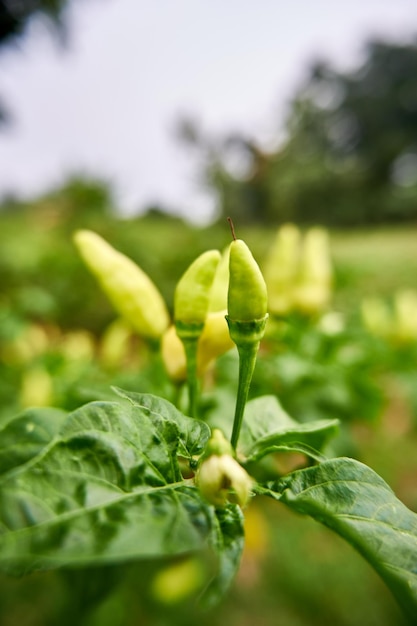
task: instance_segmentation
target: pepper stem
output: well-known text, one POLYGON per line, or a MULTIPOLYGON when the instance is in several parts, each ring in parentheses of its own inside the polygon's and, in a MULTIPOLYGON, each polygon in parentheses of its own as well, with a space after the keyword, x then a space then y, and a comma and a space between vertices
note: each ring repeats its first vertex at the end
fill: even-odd
POLYGON ((234 241, 236 241, 236 237, 235 233, 234 226, 232 219, 229 217, 227 217, 227 220, 229 224, 229 226, 231 230, 232 236, 234 241))
POLYGON ((197 371, 197 356, 198 338, 191 337, 187 338, 182 338, 186 356, 187 372, 187 382, 189 401, 189 415, 193 417, 197 417, 197 413, 199 390, 197 371))
POLYGON ((233 449, 236 450, 237 445, 243 420, 244 411, 248 396, 251 381, 256 362, 257 353, 259 348, 259 341, 251 344, 242 346, 238 346, 239 362, 239 375, 237 395, 231 442, 233 449))
POLYGON ((182 322, 177 320, 175 323, 176 331, 183 344, 186 358, 187 376, 187 384, 189 396, 189 415, 193 417, 197 417, 199 388, 197 370, 197 357, 198 341, 204 327, 204 323, 200 322, 182 322))
POLYGON ((246 321, 232 320, 227 314, 226 319, 228 325, 231 338, 237 346, 239 357, 239 375, 237 396, 233 428, 232 432, 231 443, 234 450, 236 450, 243 418, 245 406, 253 373, 255 367, 257 354, 262 337, 263 337, 268 315, 266 314, 263 318, 250 321, 246 321))

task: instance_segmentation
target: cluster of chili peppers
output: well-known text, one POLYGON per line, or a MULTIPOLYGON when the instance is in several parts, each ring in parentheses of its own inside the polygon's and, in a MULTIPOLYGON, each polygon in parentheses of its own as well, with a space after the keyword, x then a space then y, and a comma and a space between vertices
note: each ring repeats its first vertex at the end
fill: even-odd
POLYGON ((214 430, 204 453, 200 459, 196 479, 202 495, 216 506, 224 506, 231 492, 236 500, 242 507, 249 497, 252 481, 235 457, 246 403, 260 342, 263 336, 268 316, 267 289, 260 269, 244 241, 236 239, 233 226, 230 221, 233 239, 224 257, 216 250, 210 250, 202 254, 190 265, 177 284, 174 299, 174 325, 170 327, 167 308, 159 291, 147 275, 130 259, 114 249, 96 233, 84 230, 75 234, 74 241, 83 259, 120 315, 124 318, 143 336, 161 341, 163 357, 168 371, 175 381, 186 377, 189 400, 189 414, 196 418, 198 413, 199 375, 208 362, 235 344, 239 354, 239 377, 232 433, 230 443, 219 430, 214 430), (227 287, 227 311, 218 310, 223 304, 222 294, 227 287))

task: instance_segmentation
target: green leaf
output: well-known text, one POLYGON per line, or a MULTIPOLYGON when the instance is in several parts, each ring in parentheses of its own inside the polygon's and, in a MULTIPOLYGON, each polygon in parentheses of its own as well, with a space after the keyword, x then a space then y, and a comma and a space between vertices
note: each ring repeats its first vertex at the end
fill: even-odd
POLYGON ((248 402, 245 411, 245 416, 239 443, 239 448, 245 456, 247 462, 257 461, 269 453, 280 451, 297 451, 302 452, 318 460, 323 460, 322 456, 318 453, 338 431, 338 420, 322 420, 306 423, 299 423, 292 419, 283 409, 275 396, 263 396, 248 402))
POLYGON ((218 555, 218 572, 204 592, 203 601, 204 606, 209 607, 213 606, 217 601, 229 588, 235 576, 239 566, 244 544, 243 514, 240 508, 236 505, 229 505, 227 508, 216 510, 217 522, 217 532, 212 532, 212 548, 214 553, 218 555))
POLYGON ((380 575, 390 589, 405 612, 415 620, 417 615, 417 515, 411 511, 398 499, 383 479, 367 466, 355 460, 347 458, 339 458, 324 462, 317 466, 297 471, 277 481, 268 484, 266 489, 261 487, 258 491, 281 501, 297 512, 308 515, 330 528, 345 539, 362 554, 380 575))
MULTIPOLYGON (((87 567, 138 559, 158 558, 194 552, 215 554, 219 579, 225 584, 235 572, 242 548, 241 514, 234 504, 219 512, 203 501, 193 482, 182 478, 177 456, 180 449, 189 457, 203 446, 202 442, 209 434, 208 427, 180 414, 167 402, 141 395, 140 401, 100 402, 90 403, 70 414, 60 432, 50 444, 24 465, 17 464, 0 478, 0 568, 6 572, 20 575, 33 570, 60 567, 87 567)), ((215 579, 212 584, 216 596, 220 593, 222 586, 215 579)))
POLYGON ((179 428, 179 448, 178 453, 185 458, 190 458, 194 455, 199 455, 205 447, 210 435, 210 430, 206 423, 198 420, 185 417, 175 406, 165 399, 149 394, 125 391, 113 386, 113 388, 116 393, 130 402, 135 406, 149 412, 149 414, 157 414, 161 417, 175 422, 179 428))
POLYGON ((63 410, 51 408, 32 408, 25 411, 8 422, 0 432, 0 475, 6 472, 10 469, 25 463, 39 453, 45 446, 49 444, 58 433, 68 414, 63 410))

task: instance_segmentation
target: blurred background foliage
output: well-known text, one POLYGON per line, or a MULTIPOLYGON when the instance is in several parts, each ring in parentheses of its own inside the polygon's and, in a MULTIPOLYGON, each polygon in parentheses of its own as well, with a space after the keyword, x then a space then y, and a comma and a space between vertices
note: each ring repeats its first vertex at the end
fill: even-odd
MULTIPOLYGON (((250 395, 277 394, 287 411, 301 421, 334 416, 342 421, 341 435, 328 453, 350 455, 367 463, 380 473, 409 507, 417 511, 417 327, 417 249, 415 245, 415 227, 325 231, 286 225, 279 229, 236 222, 239 236, 247 240, 266 275, 274 250, 288 229, 297 233, 296 261, 286 273, 283 260, 276 268, 287 309, 273 311, 255 373, 250 395), (311 232, 319 233, 325 262, 310 258, 308 275, 302 261, 311 232), (310 293, 319 286, 319 296, 310 293)), ((77 178, 31 202, 5 201, 0 216, 0 273, 3 281, 0 296, 0 425, 28 406, 56 406, 70 410, 89 400, 113 398, 110 385, 159 394, 173 401, 181 391, 167 377, 159 352, 120 321, 80 259, 71 239, 76 228, 91 228, 136 261, 158 285, 172 313, 174 285, 190 262, 208 247, 225 248, 231 237, 226 223, 217 222, 203 229, 152 210, 146 216, 123 219, 117 213, 109 186, 102 181, 77 178)), ((131 565, 94 571, 41 573, 19 580, 0 578, 0 623, 33 626, 74 622, 88 625, 191 624, 190 609, 202 625, 225 619, 239 626, 251 623, 310 626, 336 623, 351 626, 367 621, 376 625, 402 624, 401 614, 381 582, 357 553, 314 523, 262 501, 252 504, 248 512, 246 552, 238 579, 222 606, 200 616, 191 593, 172 600, 170 593, 156 597, 153 582, 161 573, 156 564, 131 565)), ((213 424, 219 411, 233 414, 238 356, 233 350, 221 357, 205 377, 202 411, 213 424)), ((275 460, 283 473, 298 464, 299 459, 283 455, 275 460)))
MULTIPOLYGON (((293 267, 281 248, 269 284, 271 295, 277 284, 287 303, 273 308, 250 394, 276 393, 287 411, 298 420, 338 417, 342 423, 341 434, 330 453, 351 455, 365 462, 381 474, 410 508, 417 511, 417 227, 417 45, 371 41, 363 64, 347 74, 318 61, 292 100, 283 140, 276 149, 266 152, 251 138, 235 133, 220 137, 207 136, 190 118, 178 122, 178 137, 201 165, 198 173, 202 184, 217 197, 218 219, 203 230, 164 213, 159 206, 150 207, 143 217, 121 217, 109 182, 80 175, 30 201, 5 196, 0 203, 0 426, 27 406, 55 406, 70 410, 91 399, 111 397, 110 384, 175 398, 180 391, 169 381, 157 350, 121 323, 81 261, 71 240, 78 228, 92 229, 140 265, 158 286, 171 312, 176 281, 195 257, 212 246, 223 250, 231 237, 224 217, 232 216, 239 236, 247 241, 267 276, 274 248, 290 222, 301 242, 293 253, 293 267), (311 226, 327 226, 321 279, 311 271, 317 257, 300 263, 311 226), (311 299, 311 287, 318 283, 325 289, 320 298, 311 299)), ((0 623, 5 626, 42 626, 77 623, 81 626, 117 626, 216 623, 298 626, 390 626, 403 624, 401 613, 374 572, 342 541, 314 523, 261 500, 251 505, 247 513, 247 546, 238 580, 222 605, 208 613, 198 613, 191 594, 155 593, 155 581, 161 569, 176 578, 176 565, 131 565, 84 572, 41 573, 19 580, 0 577, 0 623)), ((53 18, 60 29, 65 23, 65 1, 19 2, 0 0, 0 46, 22 35, 32 16, 40 12, 53 18)), ((202 410, 214 422, 217 411, 233 411, 237 364, 234 350, 220 358, 206 376, 202 410)), ((275 460, 284 472, 298 463, 297 458, 282 456, 275 460)))
POLYGON ((320 223, 340 227, 399 223, 415 220, 417 213, 417 45, 404 45, 372 40, 367 44, 365 59, 359 67, 347 73, 338 71, 327 62, 314 62, 305 82, 294 96, 288 114, 284 138, 277 149, 268 152, 260 148, 252 138, 235 133, 220 137, 207 136, 192 119, 184 119, 178 126, 178 135, 187 146, 197 152, 204 164, 201 180, 216 193, 221 218, 229 215, 236 220, 262 224, 292 221, 309 224, 320 223))

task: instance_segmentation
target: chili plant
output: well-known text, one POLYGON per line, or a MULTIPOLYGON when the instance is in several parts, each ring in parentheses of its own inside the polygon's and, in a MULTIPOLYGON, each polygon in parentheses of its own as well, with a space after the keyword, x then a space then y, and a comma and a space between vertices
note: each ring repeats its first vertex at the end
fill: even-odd
POLYGON ((69 413, 53 408, 30 409, 7 422, 0 432, 0 569, 13 576, 40 570, 86 568, 132 561, 159 561, 180 555, 206 564, 198 574, 199 600, 203 605, 213 605, 226 593, 238 569, 243 546, 245 506, 252 497, 266 496, 327 526, 357 549, 383 579, 412 623, 417 619, 417 515, 400 502, 385 481, 367 466, 351 458, 327 458, 327 443, 338 434, 338 420, 328 419, 299 424, 287 414, 273 394, 246 401, 258 349, 267 321, 267 296, 262 274, 245 243, 236 239, 231 243, 229 267, 227 323, 240 358, 235 415, 225 414, 214 430, 197 416, 200 399, 199 377, 209 359, 230 348, 230 340, 215 344, 227 322, 209 307, 220 254, 212 251, 200 257, 180 281, 176 295, 175 332, 169 326, 168 312, 155 286, 135 265, 91 232, 75 236, 80 252, 119 312, 150 340, 155 348, 161 342, 168 372, 178 384, 188 377, 189 399, 187 414, 164 397, 114 388, 113 401, 93 401, 69 413), (306 461, 303 467, 281 476, 268 460, 281 451, 302 453, 306 461), (211 316, 217 315, 214 327, 211 316))

